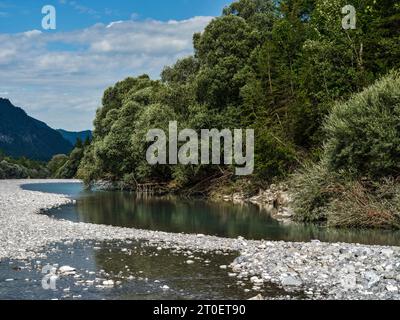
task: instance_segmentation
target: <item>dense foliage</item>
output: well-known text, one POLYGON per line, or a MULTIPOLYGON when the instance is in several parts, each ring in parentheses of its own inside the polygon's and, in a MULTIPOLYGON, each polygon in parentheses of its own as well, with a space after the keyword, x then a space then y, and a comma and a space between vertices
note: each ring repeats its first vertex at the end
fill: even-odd
POLYGON ((18 159, 7 156, 0 150, 0 179, 15 179, 38 178, 46 178, 49 176, 49 172, 46 167, 45 163, 40 162, 32 160, 25 158, 18 158, 18 159))
POLYGON ((298 220, 306 221, 327 221, 329 225, 335 226, 382 227, 391 227, 400 228, 400 184, 398 180, 399 175, 400 143, 399 113, 400 109, 400 76, 399 72, 393 72, 362 92, 354 95, 346 102, 335 105, 323 128, 327 133, 327 139, 321 161, 317 164, 307 165, 304 170, 294 176, 293 183, 296 194, 294 203, 298 220))
POLYGON ((384 78, 361 93, 354 96, 345 103, 337 104, 331 112, 325 127, 327 134, 327 142, 325 148, 325 156, 332 170, 344 169, 358 176, 366 176, 374 178, 391 175, 396 175, 400 173, 400 126, 400 74, 396 72, 384 78))
MULTIPOLYGON (((357 0, 352 2, 357 10, 357 29, 343 30, 341 8, 348 3, 344 0, 240 0, 225 8, 221 17, 213 19, 203 32, 193 36, 194 55, 180 60, 174 65, 164 69, 159 80, 152 80, 146 75, 125 79, 105 91, 101 108, 97 111, 93 142, 84 155, 77 174, 88 182, 99 179, 118 181, 133 187, 138 183, 151 182, 173 182, 176 187, 194 186, 203 181, 211 182, 210 177, 228 177, 231 167, 201 166, 149 166, 145 159, 147 146, 145 136, 149 129, 158 128, 167 129, 169 121, 177 120, 180 128, 254 128, 256 136, 256 162, 253 180, 262 183, 285 177, 307 158, 317 158, 325 136, 322 124, 336 102, 348 99, 353 93, 361 91, 390 70, 400 68, 400 6, 394 1, 357 0)), ((352 159, 342 153, 331 164, 338 167, 352 159)), ((353 150, 363 152, 363 147, 354 146, 353 150)), ((328 136, 334 132, 332 119, 328 136)), ((332 145, 331 150, 341 149, 332 145)))
POLYGON ((89 136, 87 135, 84 142, 78 137, 74 148, 69 155, 61 154, 53 156, 51 160, 48 162, 47 167, 50 172, 52 178, 66 179, 70 179, 74 178, 77 174, 78 168, 84 155, 85 149, 89 147, 91 141, 89 136))

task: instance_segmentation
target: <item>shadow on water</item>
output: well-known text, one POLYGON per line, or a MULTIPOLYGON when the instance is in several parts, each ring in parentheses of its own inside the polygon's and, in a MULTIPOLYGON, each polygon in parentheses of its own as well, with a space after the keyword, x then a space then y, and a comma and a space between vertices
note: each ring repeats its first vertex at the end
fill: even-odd
POLYGON ((39 191, 65 194, 77 200, 75 204, 51 210, 46 213, 56 218, 79 222, 83 222, 170 232, 199 233, 234 238, 242 236, 248 239, 282 240, 287 241, 307 241, 316 239, 328 242, 342 242, 387 245, 400 245, 400 232, 387 230, 328 229, 317 225, 293 224, 286 224, 273 219, 267 211, 250 204, 235 204, 224 202, 216 202, 197 199, 184 199, 177 197, 165 197, 139 196, 134 193, 124 192, 84 191, 81 184, 72 183, 60 184, 53 184, 36 184, 24 186, 24 189, 39 191))

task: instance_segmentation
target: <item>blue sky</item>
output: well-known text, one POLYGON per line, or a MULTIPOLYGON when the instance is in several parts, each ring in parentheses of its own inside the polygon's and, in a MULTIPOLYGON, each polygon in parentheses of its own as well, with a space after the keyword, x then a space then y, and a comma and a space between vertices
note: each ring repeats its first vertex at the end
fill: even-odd
POLYGON ((192 54, 192 34, 203 30, 213 17, 220 15, 224 6, 232 2, 231 0, 103 0, 92 1, 86 0, 0 0, 0 39, 2 46, 0 53, 0 96, 8 98, 15 104, 23 108, 31 115, 47 123, 54 128, 63 128, 69 130, 80 130, 91 128, 96 109, 100 106, 102 94, 105 88, 126 77, 147 73, 157 78, 164 65, 171 64, 179 58, 192 54), (57 29, 53 31, 42 30, 41 24, 42 18, 41 10, 44 5, 53 5, 57 11, 57 29))
POLYGON ((60 0, 56 1, 44 0, 0 0, 0 28, 1 32, 12 33, 41 28, 41 8, 45 5, 53 5, 57 9, 58 21, 58 31, 68 31, 86 28, 96 23, 108 23, 114 21, 135 19, 140 20, 151 19, 164 21, 171 20, 182 20, 197 16, 215 16, 220 15, 223 7, 233 1, 225 0, 60 0))

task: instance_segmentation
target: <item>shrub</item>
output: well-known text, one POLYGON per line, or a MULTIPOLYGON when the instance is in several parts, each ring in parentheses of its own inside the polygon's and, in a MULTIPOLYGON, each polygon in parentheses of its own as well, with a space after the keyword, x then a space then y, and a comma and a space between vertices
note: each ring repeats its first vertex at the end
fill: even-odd
POLYGON ((28 177, 28 173, 26 168, 21 166, 17 164, 11 163, 5 160, 4 160, 0 162, 0 179, 23 179, 28 177))
POLYGON ((341 187, 339 175, 331 172, 329 172, 325 163, 319 163, 317 164, 309 163, 304 166, 304 168, 292 176, 290 183, 293 191, 293 208, 296 214, 294 219, 304 222, 322 222, 327 220, 327 208, 331 200, 334 199, 341 187))
POLYGON ((382 228, 389 227, 400 228, 400 185, 395 178, 400 168, 400 76, 399 72, 393 72, 362 92, 355 95, 348 101, 335 106, 325 124, 324 128, 328 137, 321 160, 318 164, 309 164, 300 172, 294 175, 292 181, 294 193, 294 199, 293 203, 297 221, 316 222, 326 221, 328 226, 343 227, 378 227, 382 228))
POLYGON ((68 160, 69 159, 67 155, 61 154, 59 154, 52 157, 52 158, 47 165, 48 170, 50 171, 51 177, 56 177, 57 173, 61 167, 63 167, 68 160))
POLYGON ((400 72, 393 72, 362 92, 355 95, 346 102, 335 105, 324 127, 327 134, 327 141, 325 147, 325 156, 329 167, 333 170, 344 169, 358 176, 380 177, 400 173, 400 72))
POLYGON ((371 188, 366 181, 355 181, 344 186, 343 191, 331 202, 327 208, 328 226, 341 227, 378 228, 393 228, 400 229, 400 185, 392 180, 382 180, 376 188, 374 186, 371 188))
POLYGON ((295 219, 302 222, 324 222, 330 227, 378 228, 393 228, 400 229, 400 183, 392 179, 383 179, 376 182, 366 179, 360 179, 352 180, 344 171, 337 173, 329 171, 327 165, 323 163, 308 165, 303 171, 294 175, 291 182, 294 193, 293 198, 293 208, 296 214, 295 219))
POLYGON ((75 177, 76 177, 79 165, 81 160, 82 160, 84 153, 84 148, 75 147, 75 148, 71 153, 68 158, 64 163, 57 171, 55 174, 56 179, 57 178, 64 179, 71 179, 75 177))

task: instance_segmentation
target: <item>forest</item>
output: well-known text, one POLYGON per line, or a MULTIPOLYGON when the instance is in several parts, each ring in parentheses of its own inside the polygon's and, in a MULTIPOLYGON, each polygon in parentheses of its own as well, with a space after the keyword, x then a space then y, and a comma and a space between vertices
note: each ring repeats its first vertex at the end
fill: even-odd
POLYGON ((224 9, 222 15, 212 20, 202 33, 193 34, 194 54, 164 68, 159 79, 151 79, 146 75, 126 78, 106 90, 94 121, 95 130, 92 142, 73 151, 70 159, 64 159, 77 171, 76 175, 89 185, 98 180, 113 182, 121 188, 135 190, 138 185, 145 183, 166 183, 172 192, 196 188, 203 194, 215 189, 225 192, 241 191, 250 194, 273 183, 287 182, 293 192, 296 220, 311 222, 324 222, 331 226, 400 228, 400 185, 398 181, 400 165, 400 72, 400 3, 393 0, 355 0, 351 3, 356 9, 356 29, 344 29, 342 8, 350 3, 346 0, 239 0, 224 9), (233 174, 235 166, 223 165, 150 165, 146 160, 146 151, 149 145, 145 138, 148 131, 157 127, 167 132, 169 121, 177 121, 180 129, 255 129, 255 167, 252 176, 238 177, 233 174))
POLYGON ((24 157, 20 158, 15 158, 5 155, 0 149, 0 179, 19 179, 36 178, 38 179, 50 177, 50 173, 45 162, 36 161, 24 157))

